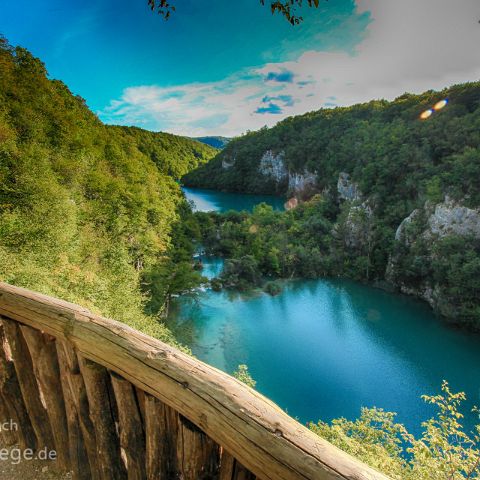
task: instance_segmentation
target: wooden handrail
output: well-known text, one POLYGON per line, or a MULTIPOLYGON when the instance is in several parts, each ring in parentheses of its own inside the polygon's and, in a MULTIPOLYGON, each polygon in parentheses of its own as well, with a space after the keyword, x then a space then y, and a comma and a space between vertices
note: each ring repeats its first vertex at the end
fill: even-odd
MULTIPOLYGON (((92 361, 114 373, 114 390, 118 406, 128 405, 128 396, 122 404, 122 379, 126 380, 137 388, 159 400, 192 423, 238 462, 260 479, 283 480, 311 479, 320 480, 348 479, 363 480, 387 480, 386 476, 376 471, 322 439, 290 417, 275 404, 259 393, 230 376, 162 342, 152 338, 121 323, 94 314, 83 307, 0 282, 0 316, 7 321, 14 321, 49 335, 62 344, 73 346, 72 350, 87 361, 92 361)), ((58 356, 61 374, 69 358, 58 356)), ((124 430, 132 434, 124 438, 135 438, 135 429, 127 426, 124 430)), ((241 477, 223 473, 218 478, 232 479, 241 477)), ((88 370, 81 359, 79 367, 82 374, 88 370)), ((119 422, 129 422, 128 418, 118 414, 119 422)), ((28 346, 33 345, 33 338, 26 337, 28 346)), ((89 391, 86 378, 88 400, 95 390, 89 391)), ((90 406, 89 415, 95 415, 95 409, 90 406)))

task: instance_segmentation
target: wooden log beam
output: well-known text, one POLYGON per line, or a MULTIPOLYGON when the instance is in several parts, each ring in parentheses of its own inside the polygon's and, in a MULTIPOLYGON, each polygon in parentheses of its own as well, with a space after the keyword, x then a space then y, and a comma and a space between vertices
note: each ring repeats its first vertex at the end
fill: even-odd
POLYGON ((20 328, 29 350, 33 363, 33 370, 44 399, 53 437, 55 442, 56 458, 60 469, 64 471, 70 470, 70 461, 67 420, 64 400, 61 382, 55 342, 55 338, 29 326, 22 325, 20 328))
POLYGON ((101 364, 125 378, 141 389, 151 394, 193 422, 213 440, 227 449, 244 466, 262 480, 298 480, 302 479, 329 480, 347 479, 352 480, 385 480, 386 477, 322 439, 291 418, 270 400, 224 373, 125 325, 96 315, 81 307, 3 283, 0 287, 0 314, 49 333, 59 338, 68 339, 83 356, 101 364))
POLYGON ((20 388, 25 404, 27 412, 37 439, 36 445, 38 449, 46 448, 49 450, 55 450, 55 445, 48 416, 35 376, 31 357, 23 336, 20 329, 20 325, 14 321, 6 318, 2 318, 6 337, 11 350, 14 365, 20 388))
MULTIPOLYGON (((82 410, 77 406, 80 402, 75 395, 75 390, 73 386, 74 380, 71 378, 75 375, 70 366, 70 362, 65 352, 62 340, 56 342, 57 355, 59 364, 61 381, 67 419, 68 439, 68 443, 71 466, 74 480, 90 480, 96 477, 91 472, 90 465, 90 461, 84 439, 79 413, 82 410)), ((90 426, 91 431, 89 449, 94 465, 96 465, 96 459, 95 442, 93 436, 93 425, 90 426)), ((89 421, 87 408, 86 414, 89 421)), ((77 355, 74 355, 75 360, 77 355)))
POLYGON ((186 418, 181 415, 178 417, 179 425, 177 443, 177 455, 180 478, 187 480, 207 480, 216 477, 218 473, 220 460, 220 453, 219 446, 202 431, 186 418))
POLYGON ((127 461, 127 466, 128 480, 144 480, 146 476, 145 459, 145 435, 139 406, 134 386, 128 381, 113 372, 111 378, 113 388, 115 395, 119 415, 120 445, 125 453, 127 461))
POLYGON ((241 464, 237 461, 235 461, 234 473, 233 478, 232 480, 254 480, 256 479, 255 475, 248 470, 241 464))
POLYGON ((74 403, 88 459, 91 480, 101 480, 100 473, 98 466, 98 457, 94 425, 90 417, 90 411, 87 393, 84 381, 80 371, 77 354, 73 347, 68 342, 57 339, 57 352, 59 360, 59 364, 65 365, 66 380, 74 403))
POLYGON ((156 398, 148 394, 144 394, 143 398, 144 402, 145 427, 146 435, 146 472, 148 480, 156 480, 166 478, 177 478, 178 468, 177 469, 176 447, 178 428, 178 414, 168 407, 162 402, 156 398))
POLYGON ((9 345, 5 336, 3 323, 0 323, 0 389, 6 410, 4 420, 10 419, 14 422, 16 430, 16 437, 22 449, 30 448, 36 450, 36 438, 25 404, 21 391, 11 354, 11 350, 9 345))
POLYGON ((219 475, 219 480, 232 480, 234 472, 235 464, 235 458, 224 449, 222 447, 221 458, 220 468, 219 475))
POLYGON ((126 470, 122 460, 119 437, 117 433, 114 415, 113 399, 110 397, 109 386, 110 377, 106 368, 78 354, 79 367, 84 380, 87 394, 91 420, 94 426, 98 458, 98 467, 101 479, 123 480, 127 478, 126 470))

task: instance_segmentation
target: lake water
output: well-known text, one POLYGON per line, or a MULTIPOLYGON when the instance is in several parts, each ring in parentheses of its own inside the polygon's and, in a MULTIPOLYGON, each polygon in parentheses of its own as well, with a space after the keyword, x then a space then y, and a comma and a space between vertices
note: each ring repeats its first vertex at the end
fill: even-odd
MULTIPOLYGON (((196 299, 185 296, 175 301, 168 322, 178 339, 189 346, 198 358, 229 373, 233 372, 239 364, 246 363, 257 384, 256 388, 302 422, 319 419, 328 420, 342 416, 352 419, 358 417, 362 406, 375 406, 399 413, 397 418, 418 435, 421 423, 434 411, 420 399, 421 394, 438 394, 443 379, 448 380, 455 391, 465 391, 469 399, 464 410, 468 427, 478 421, 478 415, 469 412, 473 404, 480 405, 480 335, 463 332, 447 326, 435 316, 426 304, 405 296, 397 295, 347 280, 322 280, 285 281, 283 292, 275 298, 261 292, 243 295, 208 290, 200 293, 196 299)), ((206 258, 204 262, 204 274, 211 278, 221 273, 222 260, 206 258)))
POLYGON ((284 210, 285 198, 271 195, 248 195, 231 193, 205 189, 201 189, 182 187, 186 197, 195 204, 195 210, 204 212, 213 211, 225 212, 229 210, 243 210, 252 211, 254 206, 260 203, 265 203, 272 206, 276 210, 284 210))

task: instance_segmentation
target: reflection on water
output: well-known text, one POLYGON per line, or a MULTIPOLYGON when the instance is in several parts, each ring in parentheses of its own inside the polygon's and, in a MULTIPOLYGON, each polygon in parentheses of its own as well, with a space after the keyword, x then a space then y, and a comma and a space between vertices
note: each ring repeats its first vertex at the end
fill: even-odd
MULTIPOLYGON (((469 398, 469 406, 480 403, 480 337, 447 327, 435 317, 427 306, 404 296, 398 296, 346 280, 289 281, 280 295, 273 297, 258 292, 252 295, 232 295, 226 292, 202 291, 195 300, 185 297, 177 299, 171 312, 169 325, 181 341, 188 345, 199 358, 230 373, 241 363, 246 363, 257 383, 257 388, 303 422, 320 418, 327 420, 341 416, 358 417, 361 406, 375 406, 398 412, 400 420, 418 433, 418 426, 432 411, 420 399, 420 394, 437 393, 443 379, 447 379, 455 390, 464 390, 469 398)), ((218 273, 222 262, 206 259, 206 269, 218 273)), ((476 420, 473 414, 465 412, 470 426, 476 420)))

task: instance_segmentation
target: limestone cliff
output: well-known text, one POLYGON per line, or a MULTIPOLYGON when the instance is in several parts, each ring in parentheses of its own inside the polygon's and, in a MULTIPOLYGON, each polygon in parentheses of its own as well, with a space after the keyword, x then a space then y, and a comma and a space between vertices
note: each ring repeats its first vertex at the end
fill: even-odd
POLYGON ((284 193, 288 193, 291 197, 307 197, 314 193, 316 189, 317 175, 314 173, 306 171, 302 172, 293 172, 289 170, 286 164, 284 152, 280 152, 276 155, 273 151, 269 150, 265 152, 260 160, 258 170, 260 174, 273 180, 279 190, 284 189, 284 193))
MULTIPOLYGON (((454 260, 448 257, 440 258, 442 251, 439 247, 442 243, 452 241, 459 238, 465 239, 465 246, 470 241, 480 240, 480 209, 471 209, 457 202, 446 196, 444 201, 435 205, 427 201, 422 208, 416 209, 400 223, 395 235, 396 247, 390 258, 386 273, 386 279, 404 293, 418 297, 426 301, 440 314, 453 319, 460 315, 460 305, 455 299, 451 292, 445 289, 445 279, 431 273, 433 264, 442 261, 448 264, 454 260)), ((450 255, 461 255, 463 252, 456 249, 450 255)), ((461 284, 454 284, 455 288, 461 289, 461 284)))
POLYGON ((355 201, 361 200, 362 194, 357 184, 351 180, 350 175, 345 172, 340 172, 337 184, 337 188, 338 194, 340 199, 344 200, 355 201))

